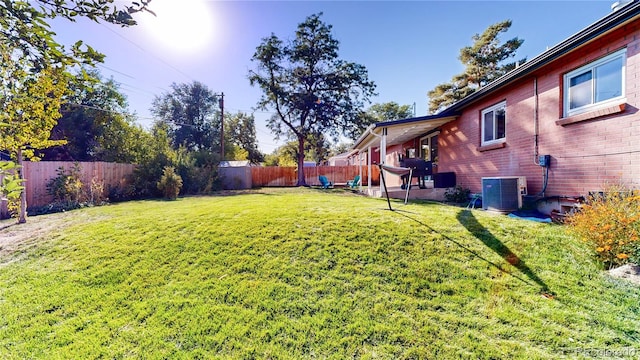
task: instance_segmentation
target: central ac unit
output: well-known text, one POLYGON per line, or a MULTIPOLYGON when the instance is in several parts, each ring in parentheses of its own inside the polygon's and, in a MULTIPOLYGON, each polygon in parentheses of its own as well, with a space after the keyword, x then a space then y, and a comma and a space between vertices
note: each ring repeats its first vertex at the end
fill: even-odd
POLYGON ((482 177, 482 199, 483 209, 493 211, 504 213, 515 211, 522 207, 522 197, 527 194, 527 188, 526 177, 522 176, 507 176, 503 177, 482 177))

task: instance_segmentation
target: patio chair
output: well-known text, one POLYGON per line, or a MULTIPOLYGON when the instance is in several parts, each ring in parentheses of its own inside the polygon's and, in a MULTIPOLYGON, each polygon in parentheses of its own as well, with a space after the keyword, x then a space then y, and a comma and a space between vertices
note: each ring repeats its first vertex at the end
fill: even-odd
POLYGON ((326 176, 320 175, 319 178, 319 180, 323 189, 333 188, 333 184, 328 180, 326 176))
POLYGON ((356 188, 360 183, 360 175, 356 175, 354 179, 347 182, 347 186, 351 188, 356 188))

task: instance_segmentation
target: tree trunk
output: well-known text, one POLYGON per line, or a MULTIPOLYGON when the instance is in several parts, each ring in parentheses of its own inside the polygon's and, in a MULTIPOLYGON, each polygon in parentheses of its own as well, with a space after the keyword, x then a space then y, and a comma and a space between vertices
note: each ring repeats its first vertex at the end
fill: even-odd
POLYGON ((299 136, 298 139, 298 152, 297 156, 298 168, 298 179, 296 187, 297 186, 307 186, 305 179, 304 168, 304 137, 299 136))
MULTIPOLYGON (((25 185, 20 194, 20 203, 19 216, 18 223, 26 223, 26 215, 27 217, 26 211, 27 207, 26 194, 26 187, 25 185)), ((17 157, 17 162, 19 166, 18 170, 19 178, 22 182, 23 186, 24 185, 23 164, 23 157, 22 150, 18 148, 17 157)))

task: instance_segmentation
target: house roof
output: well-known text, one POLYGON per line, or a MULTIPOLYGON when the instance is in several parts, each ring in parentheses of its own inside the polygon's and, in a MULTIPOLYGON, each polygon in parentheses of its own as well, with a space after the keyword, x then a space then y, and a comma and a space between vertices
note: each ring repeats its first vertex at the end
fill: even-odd
POLYGON ((370 146, 377 146, 380 142, 380 135, 376 129, 387 128, 387 145, 392 145, 401 144, 423 134, 436 129, 446 123, 455 119, 459 115, 458 113, 443 115, 432 115, 375 123, 368 127, 367 129, 354 144, 353 149, 361 149, 370 146))
POLYGON ((457 118, 463 109, 499 89, 514 82, 548 64, 606 34, 640 17, 640 0, 634 0, 628 4, 616 10, 577 33, 544 52, 461 100, 453 104, 434 115, 376 123, 372 125, 355 141, 353 149, 362 149, 366 147, 379 145, 382 129, 387 127, 387 145, 394 145, 406 142, 457 118))
POLYGON ((599 37, 616 29, 640 17, 640 0, 634 0, 597 21, 589 26, 549 49, 487 85, 461 100, 442 110, 439 114, 445 116, 450 113, 454 113, 458 112, 467 106, 479 100, 485 96, 523 77, 569 53, 591 42, 599 37))

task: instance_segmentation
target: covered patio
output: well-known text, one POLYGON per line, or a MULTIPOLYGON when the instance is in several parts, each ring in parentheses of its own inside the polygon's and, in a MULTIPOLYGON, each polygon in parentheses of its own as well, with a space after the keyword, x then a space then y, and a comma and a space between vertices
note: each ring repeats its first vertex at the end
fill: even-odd
MULTIPOLYGON (((430 135, 437 138, 438 130, 441 126, 457 118, 459 114, 435 115, 418 117, 377 123, 370 125, 356 141, 353 146, 351 152, 353 163, 357 164, 361 175, 367 174, 368 182, 361 184, 360 191, 372 197, 380 197, 385 195, 382 183, 376 185, 372 185, 372 169, 379 164, 391 166, 400 166, 400 157, 405 157, 408 153, 437 164, 437 155, 427 149, 423 152, 421 148, 425 146, 418 143, 421 138, 430 135)), ((436 187, 432 177, 425 182, 425 189, 414 185, 409 192, 409 199, 419 199, 442 200, 445 189, 436 187)), ((387 182, 387 189, 390 197, 404 199, 406 191, 400 187, 402 183, 399 175, 385 174, 387 182)), ((437 147, 437 140, 433 146, 437 147)), ((434 173, 438 171, 434 168, 434 173)))

